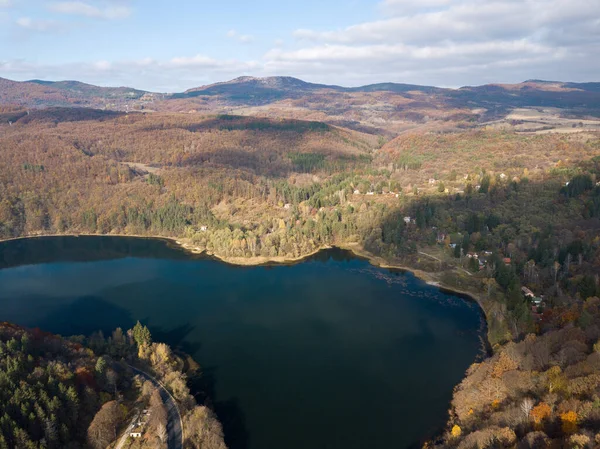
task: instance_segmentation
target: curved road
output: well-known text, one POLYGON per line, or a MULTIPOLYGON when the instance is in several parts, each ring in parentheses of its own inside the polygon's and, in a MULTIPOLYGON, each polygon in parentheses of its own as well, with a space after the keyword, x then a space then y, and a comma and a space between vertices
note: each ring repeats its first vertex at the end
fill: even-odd
POLYGON ((168 449, 183 449, 183 426, 181 416, 177 405, 173 397, 159 381, 147 373, 129 365, 132 370, 146 379, 152 382, 159 390, 167 412, 167 424, 168 440, 167 438, 168 449))

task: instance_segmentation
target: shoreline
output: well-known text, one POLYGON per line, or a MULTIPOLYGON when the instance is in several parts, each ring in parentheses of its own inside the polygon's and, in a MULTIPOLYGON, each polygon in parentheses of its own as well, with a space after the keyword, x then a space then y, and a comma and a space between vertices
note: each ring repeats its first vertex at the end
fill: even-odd
POLYGON ((233 257, 221 256, 195 246, 184 238, 169 237, 156 235, 100 234, 80 233, 82 234, 41 234, 4 239, 0 239, 0 243, 29 239, 49 237, 115 237, 163 240, 176 246, 186 252, 193 255, 205 255, 223 263, 240 267, 266 266, 273 265, 291 265, 298 264, 324 250, 337 248, 351 252, 356 257, 362 258, 374 266, 385 269, 397 270, 410 273, 427 284, 437 288, 442 292, 454 295, 477 304, 483 319, 482 333, 485 337, 483 344, 485 353, 489 356, 493 353, 493 348, 488 335, 489 327, 489 322, 486 310, 480 297, 475 293, 446 285, 435 276, 443 272, 429 272, 405 265, 395 264, 380 256, 375 255, 366 250, 359 243, 351 243, 332 245, 324 245, 306 254, 292 258, 280 256, 269 257, 265 256, 241 257, 233 257))
MULTIPOLYGON (((477 363, 492 356, 494 352, 489 335, 489 319, 481 298, 476 293, 462 290, 446 285, 436 277, 442 271, 429 272, 408 266, 391 262, 382 257, 373 254, 363 248, 360 244, 356 243, 333 245, 326 245, 319 247, 307 254, 293 258, 279 257, 224 257, 202 250, 185 239, 170 237, 150 235, 97 234, 40 234, 42 235, 25 236, 8 239, 1 239, 0 243, 36 238, 53 237, 114 237, 162 240, 191 255, 197 256, 204 255, 222 263, 240 267, 279 265, 281 266, 298 264, 323 250, 338 248, 350 252, 353 256, 364 260, 376 267, 410 273, 420 280, 444 293, 459 297, 466 301, 476 303, 481 319, 480 337, 481 351, 475 358, 472 363, 477 363)), ((436 435, 441 435, 445 427, 440 427, 441 428, 433 432, 426 439, 432 441, 436 435)), ((449 414, 446 420, 447 427, 451 413, 449 409, 449 414)), ((190 356, 184 353, 196 364, 198 363, 190 356)), ((466 379, 466 371, 462 378, 466 379)))

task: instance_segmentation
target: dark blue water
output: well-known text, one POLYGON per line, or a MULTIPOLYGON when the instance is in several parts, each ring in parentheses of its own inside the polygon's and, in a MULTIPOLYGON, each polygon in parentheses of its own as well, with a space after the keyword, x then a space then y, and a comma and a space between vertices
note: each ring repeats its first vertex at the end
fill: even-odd
POLYGON ((130 328, 138 319, 149 326, 155 340, 164 341, 191 354, 204 367, 203 385, 224 426, 228 443, 232 449, 382 449, 409 447, 444 426, 452 390, 480 350, 480 313, 474 304, 427 285, 410 274, 380 269, 344 251, 332 249, 293 266, 236 267, 186 253, 161 240, 108 237, 66 237, 34 239, 0 243, 0 319, 65 335, 88 334, 99 329, 108 332, 117 327, 130 328))

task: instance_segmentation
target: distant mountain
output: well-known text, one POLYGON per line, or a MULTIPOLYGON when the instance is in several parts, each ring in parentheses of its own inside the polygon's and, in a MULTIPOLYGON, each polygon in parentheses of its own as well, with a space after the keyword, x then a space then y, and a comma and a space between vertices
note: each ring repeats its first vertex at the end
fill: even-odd
POLYGON ((409 84, 393 83, 389 82, 387 83, 381 83, 352 88, 344 88, 344 91, 353 92, 380 92, 384 91, 398 93, 416 92, 433 93, 439 93, 449 90, 442 88, 428 86, 409 84))
POLYGON ((439 92, 444 90, 436 87, 391 83, 382 83, 350 88, 341 86, 310 83, 293 77, 279 76, 262 78, 250 77, 240 77, 230 81, 217 83, 188 90, 171 96, 172 99, 191 98, 201 96, 214 96, 219 95, 234 101, 243 101, 263 103, 288 98, 297 98, 308 93, 315 93, 321 91, 344 92, 377 92, 386 91, 398 93, 403 93, 411 91, 418 91, 430 93, 439 92))
POLYGON ((182 93, 174 94, 170 97, 174 99, 191 98, 202 96, 221 96, 235 102, 266 103, 286 98, 297 98, 303 95, 326 89, 339 90, 345 89, 338 86, 331 86, 319 84, 309 83, 293 77, 269 77, 265 78, 247 77, 240 77, 230 81, 217 83, 188 90, 182 93))
POLYGON ((21 82, 0 78, 0 104, 13 104, 28 107, 78 107, 111 108, 118 109, 131 101, 142 99, 148 93, 144 91, 125 87, 100 87, 76 81, 60 81, 56 82, 37 80, 21 82))
MULTIPOLYGON (((288 76, 281 76, 260 78, 244 76, 231 80, 190 89, 181 93, 169 94, 155 94, 129 87, 100 87, 76 81, 59 81, 55 82, 38 80, 18 82, 0 78, 0 105, 13 104, 30 108, 49 107, 88 107, 126 111, 148 109, 170 111, 184 111, 199 110, 209 112, 222 112, 238 107, 261 107, 277 103, 279 110, 288 107, 281 100, 292 100, 294 108, 324 114, 321 118, 331 122, 353 120, 357 113, 365 116, 367 109, 380 108, 380 117, 388 120, 418 118, 424 120, 436 110, 435 117, 442 118, 439 111, 448 111, 447 117, 457 117, 456 114, 468 114, 475 109, 486 109, 486 118, 497 116, 517 107, 553 107, 565 109, 580 115, 590 114, 600 116, 600 82, 579 83, 539 80, 529 80, 516 84, 491 84, 480 86, 470 86, 454 89, 388 82, 356 87, 349 87, 312 83, 288 76), (380 94, 376 99, 372 96, 379 93, 389 93, 383 103, 380 94)), ((370 120, 358 119, 365 125, 370 120)), ((290 113, 288 118, 303 118, 294 116, 290 113)))
POLYGON ((576 112, 600 115, 600 83, 569 83, 553 81, 535 80, 529 80, 518 84, 494 84, 464 87, 457 90, 448 91, 447 95, 451 105, 462 107, 467 106, 488 108, 504 111, 518 107, 552 107, 564 109, 570 109, 576 112))
POLYGON ((27 83, 33 83, 52 87, 58 89, 85 96, 93 97, 112 98, 128 98, 135 99, 141 97, 148 92, 145 91, 126 87, 101 87, 84 83, 77 81, 57 81, 57 82, 37 80, 31 80, 27 83))

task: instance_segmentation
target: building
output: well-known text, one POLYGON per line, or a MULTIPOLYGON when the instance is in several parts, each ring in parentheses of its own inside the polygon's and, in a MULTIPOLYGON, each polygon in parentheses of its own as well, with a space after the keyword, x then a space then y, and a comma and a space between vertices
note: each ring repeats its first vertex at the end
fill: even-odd
POLYGON ((288 203, 284 205, 284 209, 289 209, 291 208, 291 204, 288 203))
POLYGON ((200 231, 205 232, 209 229, 208 228, 207 226, 201 226, 200 229, 200 231))
POLYGON ((131 428, 129 435, 132 438, 141 438, 144 432, 145 427, 149 417, 149 410, 143 410, 143 412, 137 414, 132 423, 131 428))
POLYGON ((405 224, 410 224, 411 222, 411 217, 404 217, 404 220, 405 224))
POLYGON ((360 190, 356 189, 355 188, 354 193, 355 195, 359 195, 360 194, 360 190))
POLYGON ((534 298, 535 296, 535 295, 531 290, 526 287, 522 287, 521 290, 525 297, 528 298, 534 298))

